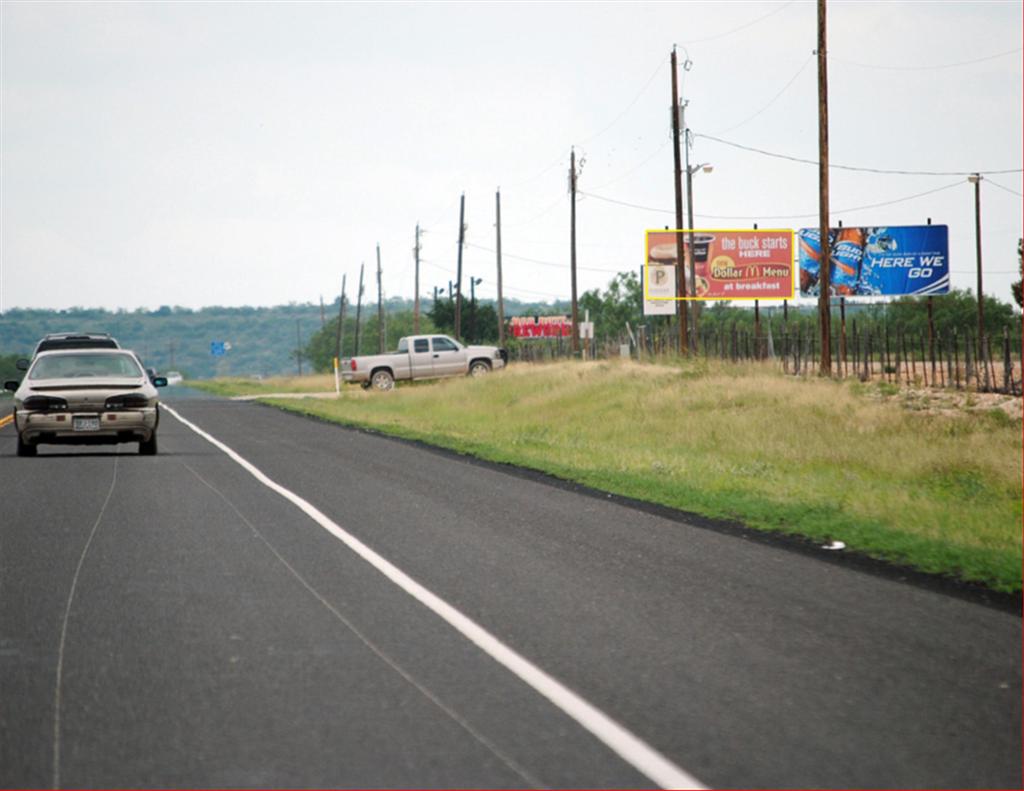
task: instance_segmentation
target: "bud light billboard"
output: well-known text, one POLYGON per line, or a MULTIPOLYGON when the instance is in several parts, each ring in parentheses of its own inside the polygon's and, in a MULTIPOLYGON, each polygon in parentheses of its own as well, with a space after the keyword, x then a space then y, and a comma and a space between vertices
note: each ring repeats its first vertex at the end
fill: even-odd
MULTIPOLYGON (((838 296, 931 295, 948 293, 950 286, 948 254, 948 225, 927 225, 923 226, 849 227, 830 229, 829 238, 831 253, 829 272, 831 294, 838 296)), ((800 271, 800 292, 802 296, 818 296, 821 259, 820 229, 811 228, 798 231, 798 256, 800 271)))

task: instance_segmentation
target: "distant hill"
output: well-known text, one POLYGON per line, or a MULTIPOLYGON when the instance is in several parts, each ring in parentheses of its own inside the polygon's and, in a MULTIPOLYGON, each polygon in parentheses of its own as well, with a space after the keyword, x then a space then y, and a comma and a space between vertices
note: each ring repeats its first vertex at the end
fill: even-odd
MULTIPOLYGON (((220 375, 243 376, 288 374, 296 371, 297 324, 303 349, 321 325, 320 305, 307 303, 268 307, 208 307, 196 310, 175 306, 163 306, 156 310, 116 310, 74 308, 66 310, 12 309, 0 315, 0 356, 30 354, 36 342, 46 333, 74 331, 111 333, 125 348, 135 349, 147 365, 162 371, 177 370, 192 378, 204 378, 220 375), (231 348, 221 358, 211 355, 211 342, 228 342, 231 348)), ((567 304, 522 303, 516 300, 506 300, 506 314, 566 312, 567 304)), ((412 300, 393 298, 385 302, 388 314, 412 310, 412 300)), ((338 304, 336 300, 324 309, 328 321, 337 315, 338 304)), ((376 302, 364 303, 364 318, 376 312, 376 302)), ((425 311, 429 299, 422 304, 425 311)))

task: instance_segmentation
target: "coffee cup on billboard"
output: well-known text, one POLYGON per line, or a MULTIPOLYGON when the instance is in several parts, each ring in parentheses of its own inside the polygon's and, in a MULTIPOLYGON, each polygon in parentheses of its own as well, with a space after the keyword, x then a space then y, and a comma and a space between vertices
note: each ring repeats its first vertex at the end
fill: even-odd
POLYGON ((693 237, 694 256, 697 263, 704 263, 708 260, 710 247, 716 236, 709 234, 695 233, 693 237))

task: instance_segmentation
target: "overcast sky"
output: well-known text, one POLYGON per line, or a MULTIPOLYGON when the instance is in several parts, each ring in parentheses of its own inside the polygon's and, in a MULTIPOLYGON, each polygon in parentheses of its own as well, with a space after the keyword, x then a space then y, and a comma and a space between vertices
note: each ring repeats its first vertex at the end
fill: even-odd
MULTIPOLYGON (((570 294, 567 176, 570 145, 584 158, 577 212, 581 293, 644 263, 644 229, 674 225, 669 55, 674 43, 693 64, 681 77, 695 140, 691 161, 715 166, 694 178, 697 228, 800 227, 817 224, 817 167, 736 149, 701 134, 797 158, 817 159, 816 19, 814 2, 411 4, 200 2, 4 2, 0 2, 0 224, 0 311, 14 307, 268 305, 334 299, 347 272, 351 298, 361 262, 367 263, 369 297, 380 242, 386 296, 412 296, 414 225, 423 225, 421 294, 454 278, 460 191, 466 194, 465 274, 483 278, 477 294, 495 295, 495 189, 501 186, 506 295, 523 299, 566 297, 570 294), (592 196, 648 207, 639 210, 592 196)), ((1022 4, 1018 2, 857 2, 829 2, 830 156, 834 164, 913 171, 995 171, 1022 167, 1022 4)), ((833 170, 831 180, 832 225, 949 224, 953 286, 973 288, 975 280, 974 192, 963 175, 889 175, 833 170), (933 191, 938 192, 877 208, 850 210, 933 191)), ((985 291, 1009 302, 1022 223, 1022 173, 992 174, 981 184, 985 291)))

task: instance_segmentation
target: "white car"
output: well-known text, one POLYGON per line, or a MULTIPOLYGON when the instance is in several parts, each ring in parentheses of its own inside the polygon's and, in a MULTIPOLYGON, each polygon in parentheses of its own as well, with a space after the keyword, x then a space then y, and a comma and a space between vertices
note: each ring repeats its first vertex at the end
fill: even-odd
POLYGON ((181 373, 177 371, 171 371, 166 374, 167 385, 176 385, 182 383, 183 377, 181 373))
POLYGON ((17 455, 35 457, 39 444, 110 444, 138 442, 140 455, 155 455, 157 451, 157 431, 159 417, 157 388, 167 384, 166 378, 148 376, 133 352, 113 349, 84 349, 41 352, 33 359, 24 380, 4 382, 4 389, 14 391, 14 422, 17 433, 17 455))

